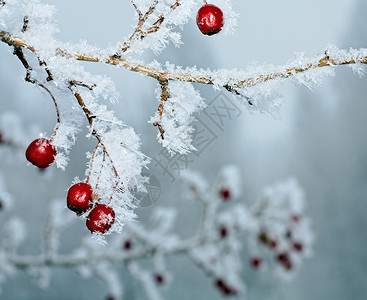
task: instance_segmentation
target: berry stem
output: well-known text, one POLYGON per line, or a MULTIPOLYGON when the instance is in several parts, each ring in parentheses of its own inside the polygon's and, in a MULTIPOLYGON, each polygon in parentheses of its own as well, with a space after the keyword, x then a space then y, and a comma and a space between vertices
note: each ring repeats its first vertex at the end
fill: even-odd
MULTIPOLYGON (((70 81, 69 84, 69 88, 77 100, 85 115, 91 128, 93 128, 93 121, 96 117, 86 106, 83 99, 77 89, 77 85, 85 86, 87 86, 82 84, 78 84, 74 81, 70 81)), ((116 168, 111 156, 110 155, 105 145, 104 144, 100 135, 94 128, 91 135, 95 136, 99 143, 103 149, 103 151, 105 154, 109 159, 111 163, 111 167, 117 179, 117 182, 119 182, 119 175, 116 168)))
POLYGON ((100 144, 99 142, 98 142, 93 152, 90 165, 88 176, 86 180, 86 183, 89 183, 91 174, 93 167, 95 156, 100 144))
POLYGON ((95 189, 99 189, 98 188, 100 177, 102 173, 104 167, 104 163, 106 158, 106 154, 107 153, 103 152, 103 156, 101 168, 99 172, 98 177, 96 182, 96 186, 95 189))
MULTIPOLYGON (((57 123, 56 124, 55 129, 50 139, 51 143, 56 135, 60 122, 60 114, 57 103, 56 98, 55 98, 50 90, 44 84, 40 83, 35 79, 31 77, 31 74, 32 68, 29 64, 24 55, 22 48, 19 46, 14 46, 14 50, 13 54, 16 55, 23 65, 26 70, 26 72, 25 81, 37 85, 42 88, 49 94, 53 101, 55 107, 57 119, 57 123)), ((45 79, 49 81, 52 80, 52 76, 52 75, 48 69, 46 63, 42 62, 38 56, 37 57, 38 61, 39 61, 41 66, 45 64, 45 68, 49 78, 45 79), (47 79, 51 78, 50 80, 47 79)), ((27 24, 26 21, 26 17, 24 23, 27 24)))

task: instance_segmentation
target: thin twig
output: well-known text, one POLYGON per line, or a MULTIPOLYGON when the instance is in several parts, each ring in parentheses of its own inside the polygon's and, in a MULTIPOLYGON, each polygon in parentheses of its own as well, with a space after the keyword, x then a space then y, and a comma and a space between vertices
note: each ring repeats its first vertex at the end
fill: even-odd
POLYGON ((160 120, 153 123, 154 126, 157 126, 160 132, 161 137, 162 141, 164 138, 164 134, 165 130, 163 128, 161 124, 161 120, 163 115, 164 107, 164 103, 168 100, 170 96, 169 94, 168 81, 166 80, 164 81, 160 81, 161 89, 161 98, 160 103, 158 108, 159 116, 160 120))
POLYGON ((98 142, 94 150, 91 158, 91 162, 90 164, 88 176, 86 182, 87 183, 89 183, 91 174, 93 169, 93 167, 95 156, 100 144, 98 143, 100 142, 98 142))
MULTIPOLYGON (((123 45, 121 49, 121 53, 123 53, 127 51, 131 46, 134 40, 142 40, 149 34, 158 31, 161 25, 165 18, 163 14, 159 16, 157 20, 153 23, 153 25, 144 32, 142 28, 148 18, 155 10, 159 0, 155 0, 154 2, 143 16, 140 10, 138 10, 138 9, 133 1, 132 2, 135 8, 138 13, 139 17, 138 23, 133 33, 130 37, 123 45)), ((180 5, 180 4, 178 0, 170 7, 171 11, 171 12, 175 9, 180 5)), ((119 53, 114 56, 118 57, 121 57, 119 53)))
MULTIPOLYGON (((37 85, 42 88, 49 94, 53 101, 55 107, 57 119, 57 123, 54 131, 50 139, 51 143, 56 135, 60 122, 60 114, 56 99, 53 95, 52 93, 44 84, 40 83, 36 80, 31 77, 31 73, 32 69, 25 57, 21 47, 17 46, 14 46, 14 50, 13 54, 16 55, 23 65, 26 70, 26 74, 25 81, 29 82, 33 84, 37 85)), ((51 72, 50 75, 52 77, 51 72)))
MULTIPOLYGON (((70 91, 71 91, 77 100, 79 105, 82 109, 86 117, 91 128, 93 128, 93 122, 96 117, 86 106, 80 94, 77 90, 76 85, 73 81, 70 81, 69 86, 70 91)), ((119 181, 119 175, 112 159, 106 147, 103 142, 101 137, 95 129, 92 130, 92 135, 96 137, 99 143, 102 147, 104 152, 105 152, 111 163, 111 166, 116 177, 119 181)))

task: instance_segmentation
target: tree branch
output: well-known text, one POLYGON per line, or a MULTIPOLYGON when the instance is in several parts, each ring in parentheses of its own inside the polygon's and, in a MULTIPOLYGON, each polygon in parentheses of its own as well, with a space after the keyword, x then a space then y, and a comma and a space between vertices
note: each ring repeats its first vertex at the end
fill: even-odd
MULTIPOLYGON (((95 54, 86 54, 76 53, 72 54, 64 50, 56 49, 56 55, 76 59, 81 61, 94 62, 101 62, 107 64, 118 66, 121 66, 131 71, 141 73, 160 81, 182 81, 203 84, 214 85, 215 82, 211 75, 205 76, 200 76, 188 73, 170 72, 154 68, 139 64, 135 64, 125 59, 114 56, 107 56, 107 57, 95 54)), ((309 70, 329 66, 349 65, 358 63, 367 64, 367 56, 356 57, 332 58, 325 56, 325 57, 317 61, 308 64, 304 67, 294 67, 285 69, 284 71, 260 75, 255 77, 246 78, 237 82, 227 82, 222 85, 227 90, 234 91, 232 90, 244 87, 252 87, 262 83, 276 79, 287 78, 309 70)), ((21 38, 11 36, 9 33, 1 31, 0 33, 0 37, 2 41, 10 45, 15 45, 28 48, 34 51, 33 47, 21 38)))

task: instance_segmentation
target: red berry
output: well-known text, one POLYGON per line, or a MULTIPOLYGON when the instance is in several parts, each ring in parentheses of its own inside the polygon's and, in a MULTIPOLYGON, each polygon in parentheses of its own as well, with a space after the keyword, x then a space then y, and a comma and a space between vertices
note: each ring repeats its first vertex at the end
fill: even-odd
POLYGON ((237 291, 228 285, 223 279, 219 278, 217 279, 216 279, 214 283, 215 285, 223 295, 230 296, 228 295, 233 295, 237 294, 237 291))
POLYGON ((154 276, 156 283, 160 285, 164 283, 164 279, 163 275, 159 274, 155 274, 154 276))
POLYGON ((291 219, 294 223, 298 223, 300 220, 300 216, 296 214, 295 214, 291 216, 291 219))
POLYGON ((281 263, 285 263, 283 262, 289 261, 289 257, 287 252, 283 252, 283 253, 278 254, 276 258, 277 258, 277 260, 281 263))
POLYGON ((277 241, 275 240, 270 240, 269 243, 269 247, 272 249, 276 249, 277 247, 277 241))
POLYGON ((225 201, 229 200, 231 198, 231 194, 230 190, 226 188, 222 188, 219 192, 221 198, 225 201))
POLYGON ((103 204, 98 205, 92 209, 87 218, 86 225, 91 232, 104 233, 106 233, 111 227, 114 222, 115 218, 115 214, 114 210, 110 207, 103 204))
POLYGON ((257 268, 259 268, 262 262, 261 258, 259 257, 253 257, 250 259, 250 263, 252 267, 256 269, 257 268))
POLYGON ((219 235, 221 238, 225 238, 227 236, 228 232, 227 228, 225 226, 221 226, 219 229, 219 235))
POLYGON ((283 263, 283 267, 288 271, 292 270, 293 266, 292 262, 289 260, 283 263))
POLYGON ((303 249, 303 244, 299 242, 294 242, 293 244, 293 248, 297 251, 301 252, 303 249))
POLYGON ((26 151, 26 159, 34 165, 41 169, 47 168, 49 166, 54 162, 56 154, 56 149, 50 142, 50 141, 44 138, 39 138, 35 140, 28 146, 28 147, 26 151))
POLYGON ((123 248, 126 250, 130 250, 132 248, 132 244, 130 240, 126 240, 123 245, 123 248))
POLYGON ((81 214, 85 212, 90 208, 91 208, 92 202, 92 192, 93 194, 92 188, 89 184, 85 183, 77 183, 70 187, 68 191, 67 198, 67 207, 78 214, 81 214))
POLYGON ((196 22, 198 27, 203 34, 208 35, 213 35, 217 33, 222 29, 224 22, 223 13, 220 8, 214 5, 210 4, 206 4, 200 8, 197 14, 196 22))

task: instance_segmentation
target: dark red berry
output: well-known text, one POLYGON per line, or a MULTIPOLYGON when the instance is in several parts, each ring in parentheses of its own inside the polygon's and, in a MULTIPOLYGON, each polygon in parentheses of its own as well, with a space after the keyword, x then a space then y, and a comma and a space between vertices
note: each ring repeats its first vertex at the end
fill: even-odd
POLYGON ((229 200, 231 198, 231 194, 230 190, 226 188, 222 188, 219 192, 220 197, 225 201, 229 200))
POLYGON ((221 238, 225 238, 227 236, 228 232, 227 228, 225 226, 221 226, 219 229, 219 235, 221 238))
POLYGON ((123 248, 126 250, 130 250, 132 248, 132 244, 130 240, 126 240, 123 245, 123 248))
POLYGON ((26 159, 34 165, 41 169, 47 168, 49 166, 54 162, 56 154, 56 149, 50 142, 50 141, 44 138, 40 138, 35 140, 28 146, 28 147, 26 151, 26 159))
POLYGON ((256 256, 254 258, 253 256, 250 260, 250 263, 252 267, 256 269, 257 268, 259 268, 262 262, 261 258, 256 256))
POLYGON ((272 249, 276 249, 277 247, 277 241, 275 240, 270 240, 268 245, 270 245, 268 246, 272 249))
POLYGON ((3 134, 0 132, 0 144, 4 142, 3 134))
POLYGON ((164 283, 164 279, 163 275, 159 274, 155 274, 154 276, 156 283, 160 285, 164 283))
POLYGON ((214 283, 215 285, 222 294, 226 296, 235 295, 237 293, 236 290, 235 290, 226 283, 223 279, 219 278, 220 279, 216 279, 214 283))
POLYGON ((85 212, 89 209, 91 208, 92 202, 92 192, 93 194, 92 188, 89 184, 85 183, 77 183, 70 187, 68 191, 67 198, 67 207, 78 214, 81 214, 85 212))
POLYGON ((289 254, 286 252, 285 252, 278 254, 276 257, 277 261, 287 270, 289 271, 290 270, 293 268, 293 265, 289 257, 289 254))
POLYGON ((303 249, 303 244, 299 242, 294 242, 293 244, 293 248, 297 251, 301 252, 303 249))
POLYGON ((282 263, 289 260, 289 258, 288 253, 284 252, 279 254, 278 253, 277 257, 276 257, 278 261, 282 263))
POLYGON ((292 270, 293 266, 292 262, 289 260, 283 263, 283 267, 288 271, 292 270))
POLYGON ((88 228, 92 233, 106 233, 111 227, 114 222, 115 218, 115 214, 114 210, 110 207, 106 205, 102 204, 98 205, 92 209, 87 218, 86 225, 88 228))
POLYGON ((222 28, 224 24, 223 11, 222 13, 221 9, 214 5, 210 4, 206 4, 200 8, 197 14, 196 21, 198 27, 203 34, 208 35, 213 35, 219 32, 222 28))
POLYGON ((291 220, 295 223, 298 223, 300 220, 300 216, 296 214, 294 214, 291 216, 291 220))

